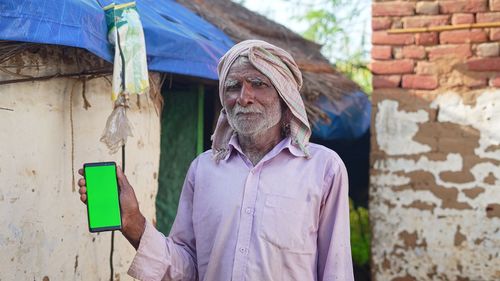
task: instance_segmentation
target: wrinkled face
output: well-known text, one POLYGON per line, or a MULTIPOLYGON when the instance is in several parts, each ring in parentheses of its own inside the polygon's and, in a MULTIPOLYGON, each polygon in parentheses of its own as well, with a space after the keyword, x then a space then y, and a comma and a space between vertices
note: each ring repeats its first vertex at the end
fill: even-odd
POLYGON ((223 104, 227 114, 229 125, 238 133, 244 135, 252 135, 262 133, 277 125, 280 121, 282 116, 282 110, 281 101, 279 95, 269 79, 251 64, 245 56, 237 60, 231 67, 229 71, 224 85, 225 91, 223 98, 223 104))

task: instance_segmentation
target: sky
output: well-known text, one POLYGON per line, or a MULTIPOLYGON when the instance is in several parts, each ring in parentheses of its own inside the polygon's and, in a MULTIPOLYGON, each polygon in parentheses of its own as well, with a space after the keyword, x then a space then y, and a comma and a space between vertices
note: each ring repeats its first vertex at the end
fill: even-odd
MULTIPOLYGON (((306 22, 301 22, 297 19, 294 19, 292 15, 296 15, 304 10, 304 5, 310 4, 316 4, 315 8, 325 6, 325 0, 304 0, 300 1, 296 0, 233 0, 233 1, 242 3, 246 8, 259 13, 283 25, 300 34, 304 32, 308 26, 306 22), (297 2, 303 3, 303 6, 297 4, 297 2)), ((370 42, 371 34, 371 0, 361 0, 357 1, 347 1, 353 5, 356 3, 362 8, 360 15, 355 18, 351 23, 349 33, 351 49, 355 49, 362 44, 361 39, 363 34, 365 34, 364 59, 369 61, 369 52, 371 48, 370 42)), ((339 17, 344 17, 347 10, 351 10, 352 7, 345 7, 345 9, 339 9, 338 13, 334 13, 339 17)), ((329 57, 326 53, 325 56, 329 57)), ((341 55, 340 57, 346 57, 341 55)))

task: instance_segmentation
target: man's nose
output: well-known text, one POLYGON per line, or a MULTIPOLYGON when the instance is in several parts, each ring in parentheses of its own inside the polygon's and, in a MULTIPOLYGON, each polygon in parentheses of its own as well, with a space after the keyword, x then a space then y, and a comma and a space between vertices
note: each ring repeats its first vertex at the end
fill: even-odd
POLYGON ((254 99, 255 97, 253 91, 253 89, 247 83, 243 83, 243 85, 242 85, 239 97, 238 102, 241 106, 246 106, 254 103, 254 99))

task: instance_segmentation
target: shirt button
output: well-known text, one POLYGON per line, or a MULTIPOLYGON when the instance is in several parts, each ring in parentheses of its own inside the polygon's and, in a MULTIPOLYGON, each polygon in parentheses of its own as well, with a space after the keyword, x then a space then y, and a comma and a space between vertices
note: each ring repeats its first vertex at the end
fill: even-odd
POLYGON ((248 214, 252 214, 252 208, 246 208, 245 212, 248 214))
POLYGON ((241 248, 238 250, 242 253, 245 253, 245 248, 241 247, 243 248, 241 248))

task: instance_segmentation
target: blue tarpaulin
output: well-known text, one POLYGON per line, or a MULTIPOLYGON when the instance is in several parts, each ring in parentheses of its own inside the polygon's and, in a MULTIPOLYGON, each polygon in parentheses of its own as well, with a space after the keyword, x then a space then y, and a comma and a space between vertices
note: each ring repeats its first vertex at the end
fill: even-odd
MULTIPOLYGON (((148 64, 149 70, 187 75, 211 79, 217 79, 216 66, 220 57, 234 44, 228 36, 206 21, 172 0, 137 0, 136 5, 140 15, 144 31, 148 64)), ((83 48, 108 61, 113 62, 113 47, 108 43, 106 22, 103 7, 113 2, 105 0, 40 0, 36 1, 22 0, 0 0, 0 40, 18 41, 69 46, 83 48)), ((118 5, 129 1, 113 1, 118 5)))
POLYGON ((333 102, 324 96, 320 96, 316 105, 327 114, 331 121, 331 123, 327 122, 321 120, 313 124, 312 128, 313 132, 312 137, 318 138, 324 140, 350 140, 359 138, 367 132, 370 126, 371 107, 371 103, 367 95, 360 91, 358 91, 344 96, 340 100, 333 102))

